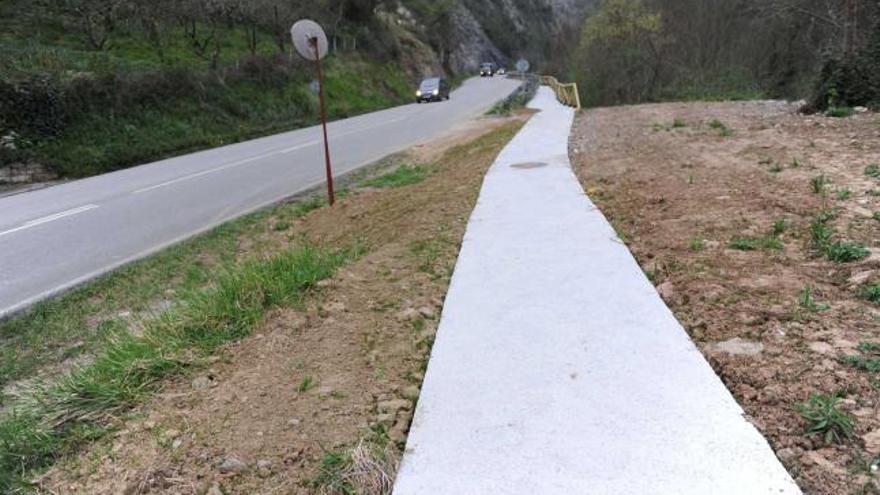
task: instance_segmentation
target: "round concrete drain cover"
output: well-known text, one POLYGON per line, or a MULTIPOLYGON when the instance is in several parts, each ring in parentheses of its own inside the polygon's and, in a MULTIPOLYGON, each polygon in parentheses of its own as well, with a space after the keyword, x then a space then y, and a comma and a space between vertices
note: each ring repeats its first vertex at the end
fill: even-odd
POLYGON ((528 170, 529 169, 534 169, 544 167, 549 164, 542 162, 526 162, 524 163, 519 163, 511 165, 511 168, 528 170))

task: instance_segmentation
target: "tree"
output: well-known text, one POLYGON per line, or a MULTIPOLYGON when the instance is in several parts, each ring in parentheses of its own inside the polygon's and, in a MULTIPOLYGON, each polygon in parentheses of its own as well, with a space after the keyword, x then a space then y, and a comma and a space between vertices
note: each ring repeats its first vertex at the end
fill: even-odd
POLYGON ((56 0, 57 4, 61 11, 75 19, 81 31, 86 37, 90 48, 101 51, 108 48, 111 37, 118 27, 119 22, 130 5, 126 0, 56 0))
POLYGON ((642 0, 602 0, 596 13, 585 22, 578 51, 582 77, 585 82, 587 102, 598 103, 636 102, 652 99, 657 91, 663 70, 663 47, 661 15, 646 8, 642 0))

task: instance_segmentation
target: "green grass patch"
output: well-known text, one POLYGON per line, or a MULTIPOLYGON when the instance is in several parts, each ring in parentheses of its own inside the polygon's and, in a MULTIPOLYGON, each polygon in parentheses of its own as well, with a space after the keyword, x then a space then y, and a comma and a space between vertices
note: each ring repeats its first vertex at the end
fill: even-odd
POLYGON ((852 436, 855 423, 851 417, 839 408, 841 399, 835 396, 813 394, 808 401, 798 405, 796 409, 801 416, 807 423, 806 435, 810 436, 821 435, 826 443, 841 443, 852 436))
POLYGON ((876 179, 880 179, 880 164, 871 164, 866 167, 864 172, 866 176, 876 179))
POLYGON ((843 118, 852 116, 855 112, 853 108, 844 106, 835 106, 828 109, 827 114, 830 117, 839 118, 843 118))
POLYGON ((830 309, 830 305, 826 303, 820 303, 816 301, 814 296, 815 288, 811 285, 807 283, 798 295, 798 303, 800 307, 814 313, 826 311, 830 309))
POLYGON ((880 304, 880 283, 876 284, 872 284, 863 286, 859 290, 859 296, 864 299, 876 304, 880 304))
POLYGON ((423 165, 403 165, 390 172, 362 183, 362 186, 380 188, 395 188, 407 186, 421 182, 427 178, 429 174, 428 170, 423 165))
POLYGON ((837 263, 845 263, 857 261, 865 258, 870 255, 870 251, 860 243, 848 241, 833 241, 834 233, 832 229, 829 225, 830 221, 835 218, 836 213, 832 211, 824 210, 819 212, 810 227, 811 244, 813 249, 818 253, 830 260, 837 263))
POLYGON ((706 250, 706 240, 701 237, 697 237, 690 240, 689 245, 689 249, 694 252, 700 252, 706 250))
POLYGON ((825 175, 820 175, 812 178, 810 182, 813 193, 819 195, 825 195, 827 187, 830 181, 828 179, 825 175))
POLYGON ((847 188, 843 188, 845 189, 839 189, 836 194, 838 200, 844 201, 852 198, 853 194, 851 190, 847 188))
POLYGON ((143 334, 138 336, 125 331, 116 332, 92 362, 55 381, 34 385, 22 397, 8 404, 9 409, 0 420, 0 491, 5 493, 21 487, 27 474, 76 449, 85 431, 92 437, 99 435, 111 418, 119 415, 140 401, 155 389, 159 380, 182 371, 195 361, 195 356, 206 355, 225 343, 245 337, 272 307, 298 305, 310 287, 329 276, 355 252, 333 252, 313 247, 302 247, 265 260, 255 260, 225 267, 211 287, 184 293, 175 307, 155 319, 143 321, 143 334))
POLYGON ((298 391, 302 393, 306 392, 312 389, 317 385, 313 377, 307 374, 301 381, 297 388, 298 391))
POLYGON ((676 118, 673 120, 672 127, 675 128, 684 128, 688 126, 688 121, 683 118, 676 118))
POLYGON ((539 84, 538 77, 528 77, 519 88, 506 98, 496 104, 487 112, 489 115, 506 116, 511 114, 515 111, 524 108, 535 97, 539 84))
POLYGON ((861 342, 858 347, 859 354, 843 356, 841 361, 860 370, 872 373, 876 373, 880 372, 880 343, 870 342, 861 342))
POLYGON ((838 263, 847 263, 857 261, 866 258, 870 255, 870 251, 859 243, 839 241, 828 246, 825 251, 827 258, 832 261, 838 263))
POLYGON ((294 217, 301 218, 307 215, 311 212, 324 207, 327 203, 326 198, 322 195, 315 195, 307 199, 296 203, 293 208, 292 213, 294 217))
POLYGON ((712 129, 719 130, 726 129, 727 127, 723 122, 716 118, 712 118, 708 123, 708 126, 712 129))
POLYGON ((774 250, 778 251, 784 249, 784 243, 779 239, 773 236, 766 236, 761 238, 735 238, 730 242, 729 247, 732 249, 743 251, 755 251, 760 249, 769 250, 774 250))
POLYGON ((325 451, 311 486, 318 493, 345 495, 392 493, 394 474, 397 470, 398 458, 384 425, 377 425, 371 428, 366 438, 362 440, 353 448, 325 451))
POLYGON ((785 219, 779 219, 774 222, 772 229, 772 234, 776 236, 782 235, 786 232, 787 228, 787 223, 785 219))

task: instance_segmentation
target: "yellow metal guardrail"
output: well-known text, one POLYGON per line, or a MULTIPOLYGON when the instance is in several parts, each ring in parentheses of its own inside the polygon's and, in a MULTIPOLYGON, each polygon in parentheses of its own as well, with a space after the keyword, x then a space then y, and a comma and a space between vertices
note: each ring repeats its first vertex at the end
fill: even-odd
POLYGON ((579 110, 581 106, 577 84, 575 83, 560 83, 554 76, 542 76, 541 78, 542 84, 550 86, 555 92, 560 103, 573 107, 579 110))

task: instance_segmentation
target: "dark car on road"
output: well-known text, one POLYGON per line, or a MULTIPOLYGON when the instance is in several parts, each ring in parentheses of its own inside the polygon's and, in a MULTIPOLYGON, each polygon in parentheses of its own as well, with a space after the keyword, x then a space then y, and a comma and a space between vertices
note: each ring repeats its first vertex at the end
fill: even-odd
POLYGON ((493 63, 483 63, 480 67, 480 77, 493 77, 497 71, 497 65, 493 63))
POLYGON ((445 79, 437 77, 424 79, 421 83, 416 93, 416 99, 417 103, 446 100, 450 99, 450 85, 445 79))

